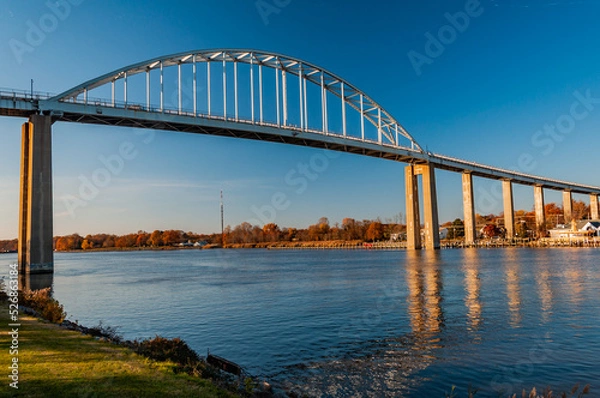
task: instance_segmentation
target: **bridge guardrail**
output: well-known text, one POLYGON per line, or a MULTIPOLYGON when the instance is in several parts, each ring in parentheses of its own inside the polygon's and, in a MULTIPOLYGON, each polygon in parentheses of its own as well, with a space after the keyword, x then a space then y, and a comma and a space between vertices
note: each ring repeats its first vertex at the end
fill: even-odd
POLYGON ((385 142, 379 142, 375 140, 367 138, 362 138, 349 135, 344 136, 341 132, 323 132, 322 130, 288 124, 286 125, 279 125, 275 122, 257 120, 253 121, 234 117, 219 115, 211 115, 200 112, 194 113, 192 109, 181 109, 166 107, 161 108, 154 106, 149 107, 145 104, 137 102, 111 101, 103 98, 89 97, 86 100, 78 97, 72 97, 67 100, 60 100, 60 102, 91 106, 97 106, 118 109, 123 109, 137 111, 183 116, 196 117, 211 120, 231 121, 232 122, 275 128, 282 128, 300 133, 312 133, 326 136, 346 139, 362 143, 370 143, 390 148, 406 150, 412 150, 412 149, 401 145, 397 145, 385 142))
POLYGON ((25 100, 46 100, 53 97, 55 95, 48 92, 32 91, 34 92, 23 90, 17 90, 8 88, 4 88, 0 87, 0 97, 3 98, 25 100))

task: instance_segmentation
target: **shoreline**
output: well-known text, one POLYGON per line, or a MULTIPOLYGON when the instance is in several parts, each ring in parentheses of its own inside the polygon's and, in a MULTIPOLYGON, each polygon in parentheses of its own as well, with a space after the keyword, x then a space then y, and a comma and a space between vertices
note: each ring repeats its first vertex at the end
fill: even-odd
MULTIPOLYGON (((289 250, 385 250, 398 251, 407 250, 405 242, 388 242, 340 241, 309 241, 307 242, 269 242, 229 244, 224 247, 217 245, 207 245, 203 247, 184 247, 174 246, 152 247, 110 248, 102 248, 56 251, 54 253, 118 252, 155 251, 168 251, 191 250, 199 251, 217 249, 235 250, 246 249, 289 250)), ((528 248, 600 248, 600 239, 585 241, 554 241, 542 239, 533 241, 529 240, 488 240, 467 244, 463 241, 442 241, 439 249, 451 249, 480 248, 484 249, 495 248, 521 247, 528 248)))
MULTIPOLYGON (((56 303, 62 313, 62 305, 51 298, 43 303, 44 308, 36 309, 18 304, 19 336, 27 338, 28 345, 36 348, 19 355, 19 368, 28 363, 28 375, 19 375, 16 386, 25 394, 20 396, 39 396, 40 392, 46 392, 46 386, 40 390, 40 380, 44 379, 50 389, 65 392, 60 378, 72 377, 81 380, 66 387, 77 395, 83 390, 87 393, 108 394, 102 396, 159 396, 240 397, 270 397, 275 396, 270 383, 242 371, 236 376, 211 363, 209 357, 202 357, 190 348, 185 341, 178 338, 166 339, 157 335, 152 339, 136 340, 124 340, 113 327, 100 324, 94 327, 88 327, 65 319, 59 320, 48 318, 43 314, 56 303), (94 362, 99 359, 106 363, 99 378, 94 362), (53 357, 51 362, 34 360, 39 355, 53 357)), ((0 304, 8 307, 9 301, 3 289, 0 293, 0 304)), ((8 325, 8 311, 0 313, 0 321, 8 325)), ((1 362, 9 362, 7 349, 0 354, 1 362)), ((0 346, 7 344, 2 336, 0 346)))
MULTIPOLYGON (((18 341, 22 342, 23 348, 19 347, 17 356, 10 357, 8 348, 10 345, 8 333, 1 333, 0 346, 5 347, 0 354, 0 360, 3 364, 18 363, 18 367, 15 366, 13 386, 5 385, 0 395, 28 397, 51 396, 103 396, 110 397, 163 396, 186 397, 191 395, 202 397, 236 397, 240 395, 227 389, 210 379, 196 376, 180 371, 180 365, 171 360, 159 361, 141 355, 123 345, 117 344, 105 338, 83 333, 19 311, 18 341)), ((2 311, 0 319, 4 325, 8 324, 8 312, 2 311)), ((0 300, 0 304, 8 306, 7 300, 0 300)))

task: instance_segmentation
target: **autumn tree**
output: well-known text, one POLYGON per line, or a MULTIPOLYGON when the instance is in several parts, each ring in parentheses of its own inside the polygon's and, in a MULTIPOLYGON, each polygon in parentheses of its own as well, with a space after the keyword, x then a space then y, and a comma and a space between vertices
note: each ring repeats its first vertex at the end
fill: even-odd
POLYGON ((308 229, 304 229, 300 228, 302 229, 297 229, 295 234, 294 236, 296 240, 301 241, 307 241, 311 240, 308 231, 308 229))
POLYGON ((55 250, 58 251, 64 251, 68 250, 67 243, 66 239, 64 237, 60 237, 55 240, 55 250))
POLYGON ((287 228, 285 238, 288 241, 292 241, 297 238, 296 237, 298 230, 295 228, 287 228))
POLYGON ((559 224, 563 224, 568 222, 564 216, 564 212, 563 208, 555 203, 547 203, 544 207, 544 212, 546 220, 545 228, 550 229, 554 227, 559 224))
POLYGON ((136 234, 129 234, 121 236, 120 236, 116 238, 115 243, 115 247, 120 248, 131 248, 135 246, 136 244, 137 239, 138 235, 136 234))
POLYGON ((78 234, 73 234, 66 236, 58 237, 55 242, 55 249, 58 251, 63 251, 78 250, 82 248, 82 244, 84 239, 78 234))
POLYGON ((15 240, 6 240, 0 241, 0 252, 6 252, 17 251, 18 247, 18 239, 13 239, 15 240))
POLYGON ((383 238, 384 230, 382 223, 378 221, 372 221, 368 227, 366 233, 366 240, 373 241, 378 241, 382 239, 383 238))
POLYGON ((308 231, 308 235, 310 240, 316 241, 325 240, 327 239, 327 235, 330 230, 329 221, 326 217, 322 217, 316 224, 309 226, 308 231))
POLYGON ((247 222, 243 222, 235 227, 231 232, 229 237, 230 239, 230 243, 250 243, 252 236, 252 225, 247 222))
POLYGON ((148 241, 151 246, 154 247, 158 247, 163 245, 162 235, 162 231, 158 230, 156 230, 152 232, 148 241))
POLYGON ((343 232, 341 228, 340 227, 339 223, 336 222, 333 227, 330 228, 329 236, 331 240, 342 240, 343 238, 343 232))
POLYGON ((135 244, 136 247, 144 247, 148 245, 149 240, 151 236, 150 234, 143 231, 138 231, 135 244))
POLYGON ((319 234, 324 239, 325 239, 327 234, 329 233, 331 228, 330 227, 329 221, 327 217, 322 217, 318 220, 318 224, 319 234))
POLYGON ((279 240, 280 230, 278 225, 274 223, 269 223, 264 225, 262 229, 265 239, 270 242, 274 242, 279 240))
POLYGON ((167 230, 163 232, 162 237, 162 241, 165 246, 172 246, 182 242, 182 231, 178 230, 167 230))
POLYGON ((572 209, 572 217, 576 220, 581 220, 589 218, 591 213, 589 205, 585 204, 585 202, 581 201, 574 200, 573 202, 572 209))
POLYGON ((102 247, 105 248, 111 248, 115 247, 115 242, 116 236, 111 235, 107 237, 102 244, 102 247))
POLYGON ((348 240, 356 240, 362 238, 361 234, 360 227, 355 219, 351 218, 344 218, 342 221, 343 239, 348 240))
POLYGON ((244 222, 239 225, 239 229, 237 228, 241 237, 241 242, 245 243, 249 243, 252 242, 252 226, 249 222, 244 222))
MULTIPOLYGON (((230 225, 227 225, 223 230, 223 241, 222 243, 224 246, 231 242, 231 234, 232 230, 230 225)), ((195 240, 197 241, 201 240, 200 239, 199 235, 195 240)))
POLYGON ((483 235, 488 238, 497 237, 502 235, 502 231, 497 225, 493 224, 486 224, 483 229, 483 235))

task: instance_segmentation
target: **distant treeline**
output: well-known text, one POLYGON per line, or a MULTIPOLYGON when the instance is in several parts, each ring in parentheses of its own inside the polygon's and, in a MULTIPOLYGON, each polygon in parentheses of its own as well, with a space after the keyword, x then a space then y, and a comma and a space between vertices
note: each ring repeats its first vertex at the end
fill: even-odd
MULTIPOLYGON (((345 218, 341 225, 337 224, 331 226, 328 219, 323 217, 315 224, 305 229, 289 228, 281 228, 276 224, 270 223, 261 227, 245 222, 234 227, 226 226, 223 236, 219 233, 209 234, 200 234, 178 230, 156 230, 152 232, 140 231, 126 235, 100 234, 82 236, 76 233, 71 235, 54 237, 54 246, 57 251, 86 250, 98 249, 155 248, 165 247, 198 242, 211 245, 289 241, 307 241, 354 240, 373 241, 390 239, 391 234, 405 232, 405 226, 398 223, 383 223, 378 220, 367 220, 359 221, 349 218, 345 218)), ((0 241, 0 252, 17 250, 17 240, 0 241)))
MULTIPOLYGON (((370 242, 402 238, 407 230, 401 213, 393 219, 388 219, 383 222, 379 219, 373 220, 356 220, 352 218, 344 218, 341 224, 337 223, 331 225, 327 217, 322 217, 314 224, 305 229, 298 228, 280 227, 274 223, 268 223, 261 227, 244 222, 234 227, 229 226, 225 228, 223 236, 219 233, 207 234, 200 234, 178 230, 156 230, 152 232, 140 231, 126 235, 100 234, 82 236, 78 234, 54 237, 54 248, 59 251, 100 249, 155 248, 198 242, 215 245, 233 245, 272 242, 357 241, 370 242)), ((502 235, 503 214, 484 215, 476 214, 476 225, 483 230, 485 237, 502 235)), ((516 231, 520 236, 535 228, 535 211, 517 210, 514 217, 517 222, 516 231)), ((558 223, 564 223, 562 207, 552 202, 544 206, 548 230, 558 223)), ((457 239, 464 236, 462 219, 458 219, 441 225, 449 230, 447 239, 457 239)), ((573 219, 583 219, 587 217, 590 209, 584 202, 573 201, 573 219)), ((0 241, 0 252, 16 251, 18 242, 13 240, 0 241)))

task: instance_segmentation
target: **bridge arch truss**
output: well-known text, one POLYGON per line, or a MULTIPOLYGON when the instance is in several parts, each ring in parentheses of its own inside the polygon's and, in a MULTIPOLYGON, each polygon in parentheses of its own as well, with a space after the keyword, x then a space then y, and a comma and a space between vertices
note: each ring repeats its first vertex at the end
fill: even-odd
POLYGON ((227 49, 186 52, 157 58, 125 67, 88 81, 51 98, 48 102, 124 109, 128 111, 145 112, 231 122, 274 128, 291 132, 294 137, 307 133, 335 137, 354 145, 363 143, 384 145, 420 154, 425 153, 419 144, 390 113, 358 88, 336 75, 310 63, 284 55, 251 50, 227 49))

